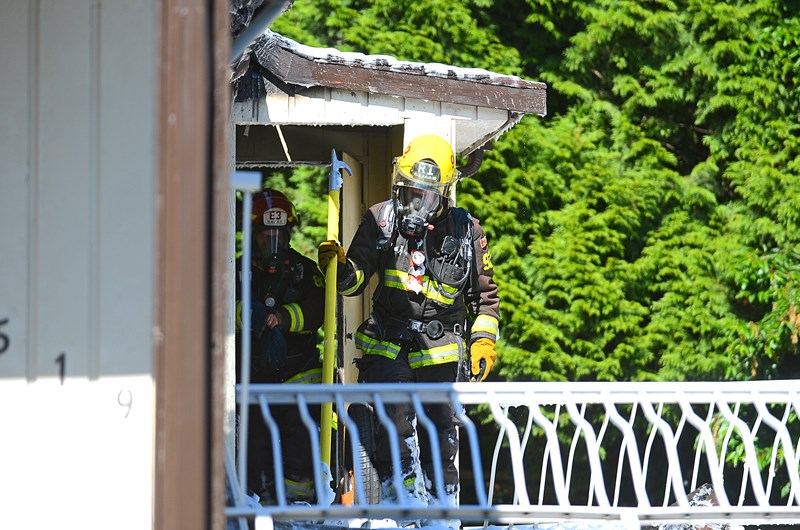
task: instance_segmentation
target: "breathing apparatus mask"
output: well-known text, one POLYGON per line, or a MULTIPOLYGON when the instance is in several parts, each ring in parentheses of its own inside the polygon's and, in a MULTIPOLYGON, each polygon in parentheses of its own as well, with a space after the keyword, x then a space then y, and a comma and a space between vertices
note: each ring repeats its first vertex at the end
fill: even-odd
POLYGON ((430 223, 442 214, 448 206, 453 184, 458 180, 459 174, 454 165, 455 159, 452 149, 447 141, 436 135, 423 135, 411 141, 402 155, 394 160, 393 171, 392 193, 397 223, 400 232, 409 237, 422 237, 430 223))
POLYGON ((398 225, 399 229, 404 235, 414 237, 421 237, 429 224, 433 220, 443 211, 445 202, 441 196, 429 190, 424 190, 407 186, 396 186, 394 190, 394 198, 397 211, 396 216, 399 221, 398 225))
POLYGON ((290 236, 288 230, 284 228, 278 228, 258 227, 253 234, 253 240, 257 255, 257 257, 265 268, 270 269, 277 266, 286 256, 289 245, 290 236))

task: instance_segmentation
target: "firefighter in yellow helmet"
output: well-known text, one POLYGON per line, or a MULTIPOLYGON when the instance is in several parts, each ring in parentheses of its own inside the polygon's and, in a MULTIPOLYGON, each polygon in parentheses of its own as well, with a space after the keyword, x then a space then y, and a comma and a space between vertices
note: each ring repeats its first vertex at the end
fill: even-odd
MULTIPOLYGON (((391 199, 373 206, 366 212, 347 252, 336 241, 324 241, 318 249, 318 262, 323 271, 331 260, 338 260, 338 291, 347 297, 362 293, 374 273, 379 277, 379 285, 373 297, 372 315, 356 331, 356 344, 363 354, 357 361, 360 382, 449 382, 486 379, 496 360, 494 348, 499 326, 499 299, 486 237, 478 221, 465 210, 451 205, 453 188, 459 178, 453 151, 448 142, 439 136, 430 134, 415 138, 394 161, 391 199)), ((407 491, 425 500, 433 497, 440 501, 455 502, 459 484, 455 460, 458 442, 454 411, 450 405, 433 404, 426 406, 426 413, 437 424, 441 454, 432 456, 426 429, 416 430, 413 408, 408 404, 387 407, 399 432, 402 470, 407 491), (445 481, 445 492, 434 491, 433 458, 441 458, 445 481), (416 437, 420 445, 419 462, 404 440, 416 437), (416 471, 418 464, 423 472, 421 477, 416 471)), ((376 443, 375 465, 382 482, 383 499, 393 498, 390 446, 386 431, 379 426, 376 443)))

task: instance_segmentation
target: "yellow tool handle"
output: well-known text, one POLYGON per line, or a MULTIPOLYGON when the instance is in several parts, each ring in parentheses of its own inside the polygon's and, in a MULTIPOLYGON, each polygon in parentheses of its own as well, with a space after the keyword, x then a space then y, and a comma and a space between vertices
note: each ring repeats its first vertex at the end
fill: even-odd
MULTIPOLYGON (((336 354, 336 334, 337 278, 338 262, 335 258, 328 263, 325 273, 326 277, 324 327, 323 384, 332 384, 333 380, 336 354)), ((320 436, 322 460, 330 467, 331 461, 332 407, 331 402, 322 404, 321 413, 321 429, 320 436)), ((340 190, 329 190, 328 199, 328 226, 327 240, 338 240, 340 190)))

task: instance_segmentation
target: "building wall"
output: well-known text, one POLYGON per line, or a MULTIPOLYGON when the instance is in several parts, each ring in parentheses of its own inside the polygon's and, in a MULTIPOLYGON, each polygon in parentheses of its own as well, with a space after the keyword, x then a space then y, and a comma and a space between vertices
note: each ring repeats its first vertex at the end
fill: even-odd
POLYGON ((68 0, 55 2, 4 0, 0 1, 0 318, 0 421, 4 434, 0 443, 1 497, 0 528, 150 528, 153 516, 154 416, 153 352, 155 236, 157 12, 155 0, 68 0))

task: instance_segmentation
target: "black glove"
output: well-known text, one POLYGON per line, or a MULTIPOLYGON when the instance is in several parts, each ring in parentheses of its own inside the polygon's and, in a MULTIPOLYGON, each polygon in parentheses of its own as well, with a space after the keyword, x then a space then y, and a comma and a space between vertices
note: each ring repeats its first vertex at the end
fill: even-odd
POLYGON ((259 339, 260 356, 260 369, 270 368, 275 370, 279 369, 285 365, 287 357, 287 347, 284 335, 278 326, 270 329, 265 329, 259 339))
POLYGON ((253 300, 251 303, 251 328, 255 336, 258 337, 262 334, 266 326, 266 320, 268 313, 268 309, 263 301, 253 300))

